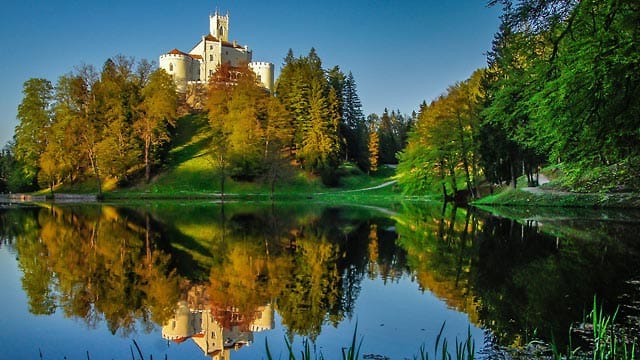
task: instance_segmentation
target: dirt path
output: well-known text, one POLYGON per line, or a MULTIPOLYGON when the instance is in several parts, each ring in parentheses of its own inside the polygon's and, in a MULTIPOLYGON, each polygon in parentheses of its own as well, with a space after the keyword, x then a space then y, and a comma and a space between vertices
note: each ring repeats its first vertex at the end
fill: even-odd
POLYGON ((393 185, 393 184, 397 183, 397 180, 393 180, 381 184, 376 186, 366 188, 350 190, 345 190, 333 192, 327 193, 329 192, 318 193, 314 193, 314 195, 321 195, 330 194, 343 193, 360 192, 378 189, 393 185))
POLYGON ((539 186, 534 187, 524 187, 520 190, 525 191, 534 194, 541 194, 545 193, 550 194, 565 195, 569 195, 573 194, 573 193, 565 191, 549 189, 546 189, 540 188, 540 184, 541 185, 545 184, 551 181, 543 174, 539 174, 538 178, 539 186))

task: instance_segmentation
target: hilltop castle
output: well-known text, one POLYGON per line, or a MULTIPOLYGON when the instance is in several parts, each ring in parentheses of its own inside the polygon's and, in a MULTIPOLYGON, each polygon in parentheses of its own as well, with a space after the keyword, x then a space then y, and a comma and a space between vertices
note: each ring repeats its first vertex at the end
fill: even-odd
POLYGON ((242 64, 248 64, 249 68, 256 74, 258 81, 266 88, 272 91, 274 86, 274 64, 266 62, 252 62, 252 52, 247 45, 241 46, 235 41, 229 43, 229 14, 221 15, 217 11, 209 16, 210 24, 209 34, 202 36, 201 40, 187 53, 174 49, 159 57, 159 66, 172 76, 179 92, 185 92, 188 84, 207 83, 220 64, 227 64, 236 67, 242 64))

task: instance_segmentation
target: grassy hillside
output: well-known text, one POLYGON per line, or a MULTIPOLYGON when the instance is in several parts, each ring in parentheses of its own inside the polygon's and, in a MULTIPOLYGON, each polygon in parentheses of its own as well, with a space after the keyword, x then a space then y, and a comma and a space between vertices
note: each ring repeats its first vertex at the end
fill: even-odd
MULTIPOLYGON (((105 189, 105 199, 148 197, 153 198, 202 197, 218 197, 220 190, 220 179, 215 170, 215 163, 210 152, 210 138, 207 131, 208 127, 206 115, 188 115, 177 120, 176 131, 167 160, 162 168, 149 184, 141 183, 125 188, 105 189)), ((319 196, 328 197, 342 195, 351 197, 357 195, 348 191, 373 187, 390 181, 396 171, 389 167, 383 167, 375 174, 368 176, 351 164, 347 163, 339 171, 342 175, 339 188, 328 188, 322 185, 319 177, 301 170, 296 170, 288 182, 276 184, 275 196, 280 198, 307 196, 319 196)), ((259 181, 251 182, 240 182, 227 178, 225 182, 225 195, 240 197, 267 198, 270 192, 268 185, 259 181)), ((389 186, 366 191, 366 195, 384 197, 400 195, 395 186, 389 186)), ((365 195, 359 191, 359 196, 365 195)))

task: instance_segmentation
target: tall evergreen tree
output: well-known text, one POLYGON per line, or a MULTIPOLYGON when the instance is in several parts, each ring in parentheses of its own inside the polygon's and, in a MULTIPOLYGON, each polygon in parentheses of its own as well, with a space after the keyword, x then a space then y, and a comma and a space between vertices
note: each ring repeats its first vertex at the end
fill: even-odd
POLYGON ((367 129, 360 99, 357 93, 357 86, 353 75, 350 71, 345 81, 343 99, 343 128, 342 133, 345 139, 346 145, 346 149, 345 158, 354 160, 361 169, 365 169, 368 161, 367 154, 367 129))

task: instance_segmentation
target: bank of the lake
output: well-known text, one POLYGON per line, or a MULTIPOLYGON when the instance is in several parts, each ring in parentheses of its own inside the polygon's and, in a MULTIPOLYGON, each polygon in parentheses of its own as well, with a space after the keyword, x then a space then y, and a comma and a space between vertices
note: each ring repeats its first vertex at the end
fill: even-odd
POLYGON ((636 193, 584 193, 570 192, 538 188, 519 188, 506 190, 495 194, 484 197, 473 202, 474 205, 481 205, 525 207, 556 207, 599 208, 640 208, 640 194, 636 193))

